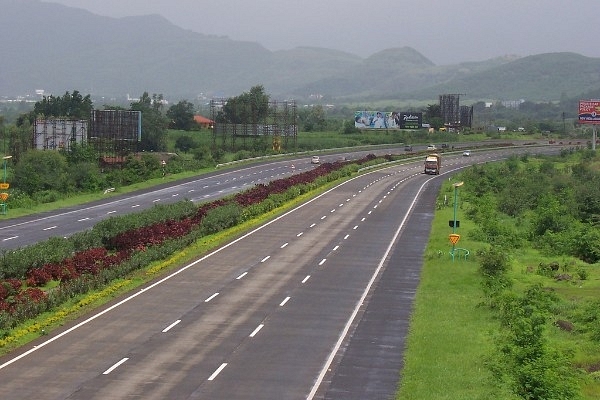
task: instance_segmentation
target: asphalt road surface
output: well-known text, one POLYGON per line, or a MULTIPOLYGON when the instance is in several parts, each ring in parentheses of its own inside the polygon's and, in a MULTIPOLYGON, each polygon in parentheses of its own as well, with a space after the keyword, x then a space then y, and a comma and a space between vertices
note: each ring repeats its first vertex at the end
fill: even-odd
POLYGON ((5 399, 274 399, 387 399, 393 396, 400 378, 404 342, 439 185, 450 173, 464 165, 507 157, 500 153, 483 153, 465 157, 445 157, 442 176, 422 175, 422 161, 395 166, 356 177, 163 278, 151 284, 0 359, 0 398, 5 399))

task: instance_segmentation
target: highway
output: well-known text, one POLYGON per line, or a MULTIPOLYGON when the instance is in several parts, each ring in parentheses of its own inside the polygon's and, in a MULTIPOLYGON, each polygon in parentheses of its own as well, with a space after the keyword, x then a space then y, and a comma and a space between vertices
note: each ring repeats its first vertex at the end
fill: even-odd
MULTIPOLYGON (((531 149, 510 149, 502 151, 473 153, 471 157, 445 156, 441 176, 422 175, 422 159, 357 176, 182 268, 30 344, 0 360, 0 398, 5 399, 247 399, 383 399, 393 395, 401 373, 403 347, 439 185, 456 170, 470 164, 491 161, 531 149)), ((212 192, 232 190, 241 176, 253 174, 247 171, 231 171, 230 184, 212 192)), ((117 203, 126 210, 141 200, 122 200, 117 203)), ((84 212, 106 213, 95 209, 83 208, 84 212)), ((71 218, 80 220, 84 213, 71 218)), ((157 193, 148 193, 148 200, 157 193)))
MULTIPOLYGON (((0 249, 17 249, 53 237, 66 237, 78 232, 89 229, 103 219, 147 209, 157 204, 167 204, 186 199, 198 203, 211 201, 252 187, 257 184, 265 184, 273 180, 284 178, 317 167, 310 163, 310 156, 297 159, 265 162, 244 167, 219 171, 174 183, 170 183, 134 193, 115 196, 88 204, 25 217, 0 220, 0 249)), ((358 159, 370 152, 344 153, 347 158, 358 159)), ((340 155, 321 156, 322 162, 332 162, 339 159, 340 155)), ((381 150, 373 153, 382 154, 386 152, 381 150)))

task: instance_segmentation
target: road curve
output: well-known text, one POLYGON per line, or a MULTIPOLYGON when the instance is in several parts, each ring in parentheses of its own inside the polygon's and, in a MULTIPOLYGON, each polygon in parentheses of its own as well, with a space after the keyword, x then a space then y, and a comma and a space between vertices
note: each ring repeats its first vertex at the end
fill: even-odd
MULTIPOLYGON (((398 165, 354 178, 164 278, 48 335, 0 360, 0 398, 5 399, 117 399, 126 398, 223 399, 384 398, 393 393, 399 377, 403 344, 433 212, 437 187, 446 176, 432 177, 421 174, 422 162, 398 165)), ((483 154, 469 158, 447 157, 443 167, 447 174, 467 163, 482 162, 503 157, 483 154)))

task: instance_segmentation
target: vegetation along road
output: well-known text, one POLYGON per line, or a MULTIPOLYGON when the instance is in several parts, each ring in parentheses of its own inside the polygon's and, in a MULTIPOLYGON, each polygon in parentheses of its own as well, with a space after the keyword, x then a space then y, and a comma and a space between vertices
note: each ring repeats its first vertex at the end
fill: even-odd
MULTIPOLYGON (((1 398, 123 398, 129 396, 164 398, 292 399, 301 398, 380 398, 395 393, 402 361, 405 336, 437 190, 446 175, 435 177, 422 175, 422 160, 393 166, 356 177, 138 291, 118 299, 101 310, 72 323, 0 360, 1 398)), ((478 153, 469 158, 448 156, 444 164, 445 175, 465 165, 503 158, 511 153, 531 151, 512 149, 491 153, 478 153)))

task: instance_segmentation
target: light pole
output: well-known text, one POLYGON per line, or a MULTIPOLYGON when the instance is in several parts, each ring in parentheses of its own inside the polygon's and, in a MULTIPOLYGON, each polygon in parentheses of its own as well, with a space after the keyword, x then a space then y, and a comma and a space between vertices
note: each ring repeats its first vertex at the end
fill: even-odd
POLYGON ((4 170, 4 174, 3 183, 6 184, 7 174, 7 164, 8 160, 12 158, 11 154, 3 157, 3 161, 4 167, 3 165, 4 170))
POLYGON ((458 191, 458 187, 462 186, 465 182, 459 182, 452 185, 454 189, 454 216, 453 233, 455 233, 457 222, 457 218, 456 220, 457 214, 457 203, 458 191))
POLYGON ((456 244, 461 237, 456 233, 457 225, 457 210, 458 188, 465 183, 461 181, 452 185, 454 189, 454 212, 452 228, 453 228, 450 238, 452 245, 452 260, 454 261, 455 252, 455 248, 456 244))
POLYGON ((12 158, 11 154, 3 157, 3 166, 4 172, 3 177, 3 181, 0 185, 0 189, 4 191, 0 193, 0 214, 7 214, 7 208, 6 201, 9 195, 6 191, 9 187, 9 184, 6 182, 7 178, 7 166, 8 160, 12 158))

